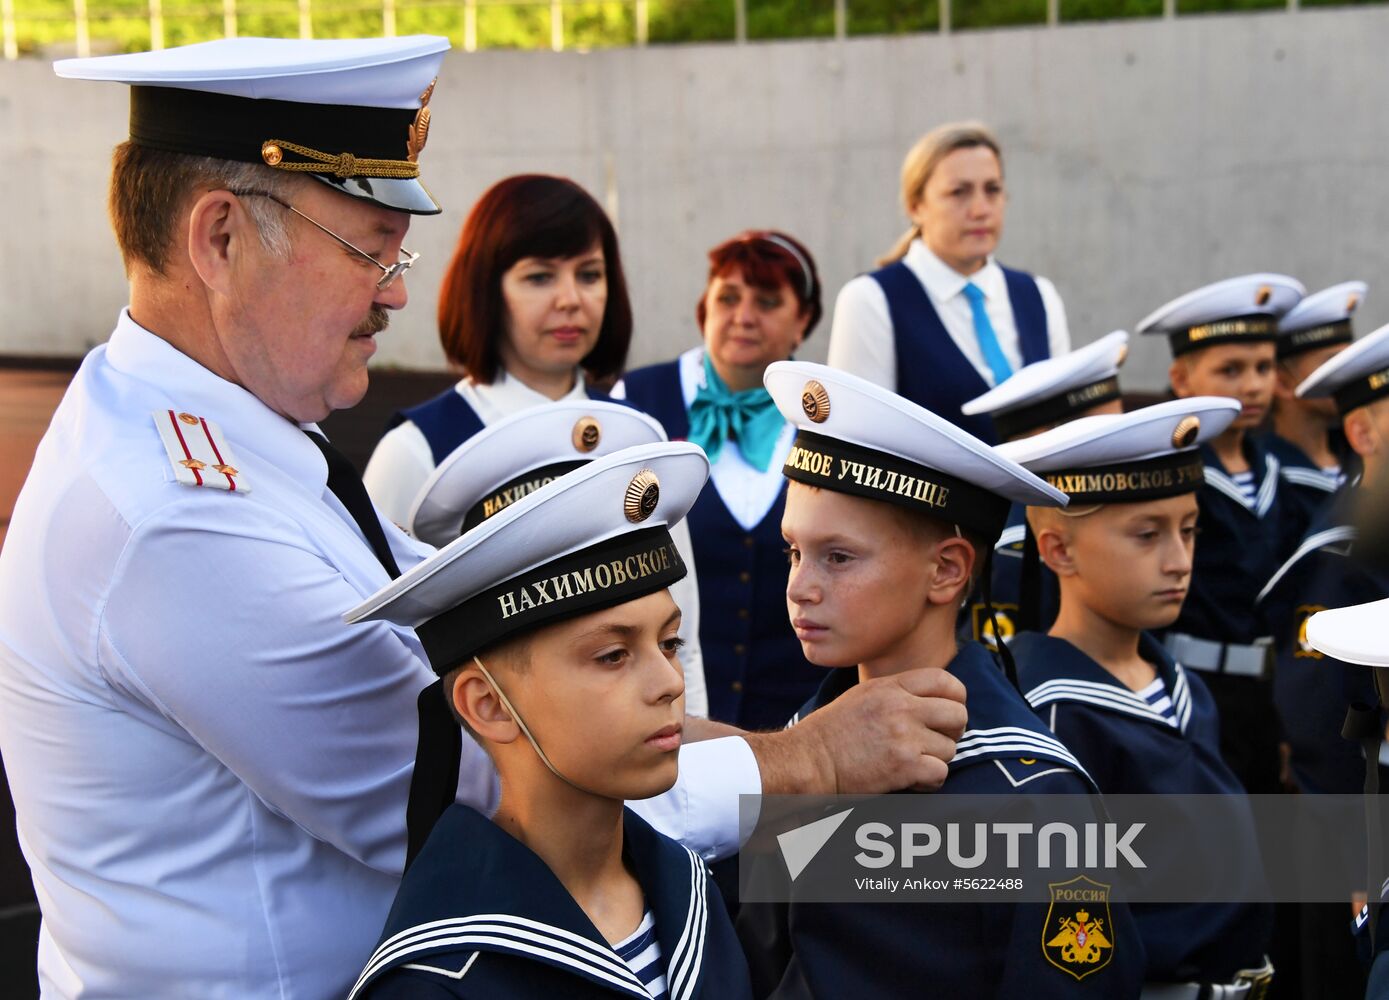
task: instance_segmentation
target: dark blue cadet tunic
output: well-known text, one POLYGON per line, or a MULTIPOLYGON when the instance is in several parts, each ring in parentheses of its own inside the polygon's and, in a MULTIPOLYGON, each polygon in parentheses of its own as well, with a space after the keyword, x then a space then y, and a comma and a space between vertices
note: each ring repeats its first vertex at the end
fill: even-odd
MULTIPOLYGON (((1221 758, 1216 707, 1202 679, 1178 665, 1153 637, 1143 635, 1139 653, 1154 666, 1173 704, 1178 723, 1176 727, 1090 657, 1067 641, 1038 633, 1024 633, 1011 644, 1021 685, 1029 703, 1082 763, 1103 793, 1182 795, 1215 794, 1243 795, 1240 783, 1221 758)), ((1146 978, 1159 982, 1228 982, 1238 970, 1259 967, 1269 946, 1272 908, 1258 904, 1212 903, 1190 904, 1133 904, 1129 905, 1147 954, 1146 978)), ((1194 819, 1190 838, 1151 847, 1168 855, 1150 860, 1150 869, 1179 864, 1212 835, 1245 843, 1255 859, 1258 851, 1252 814, 1245 810, 1246 829, 1206 830, 1194 819)))
POLYGON ((1274 575, 1260 601, 1260 608, 1273 632, 1276 655, 1274 698, 1285 740, 1291 745, 1291 764, 1298 786, 1307 793, 1354 794, 1362 790, 1366 768, 1360 746, 1340 735, 1348 707, 1353 701, 1370 706, 1376 703, 1372 668, 1344 663, 1315 650, 1306 640, 1307 619, 1319 611, 1356 605, 1389 598, 1389 574, 1375 571, 1351 559, 1356 532, 1349 519, 1356 491, 1348 486, 1322 511, 1293 555, 1274 575))
MULTIPOLYGON (((949 335, 918 277, 900 260, 869 275, 881 286, 886 296, 896 352, 896 393, 939 415, 991 445, 999 442, 988 414, 968 416, 960 412, 963 404, 986 392, 990 387, 949 335)), ((1024 367, 1049 357, 1050 348, 1045 307, 1034 277, 1024 272, 1002 268, 1015 323, 1024 367)))
MULTIPOLYGON (((483 816, 467 806, 453 805, 440 819, 401 884, 378 946, 351 996, 351 1000, 439 1000, 446 998, 535 999, 628 997, 649 999, 650 995, 539 856, 483 816)), ((624 854, 653 914, 670 1000, 744 1000, 750 996, 747 968, 739 944, 700 857, 655 831, 631 811, 624 811, 624 854)))
MULTIPOLYGON (((1280 462, 1280 493, 1288 509, 1288 518, 1291 528, 1299 537, 1307 531, 1329 503, 1337 491, 1337 486, 1298 446, 1270 431, 1263 438, 1264 447, 1280 462)), ((1358 463, 1348 448, 1335 449, 1344 456, 1341 460, 1343 474, 1358 463)))
MULTIPOLYGON (((1130 998, 1139 996, 1144 963, 1142 946, 1127 906, 1114 900, 1108 904, 1111 923, 1099 929, 1108 955, 1079 975, 1047 955, 1048 905, 1040 903, 838 904, 815 903, 743 904, 737 924, 751 968, 755 995, 779 1000, 856 997, 1028 998, 1079 997, 1130 998)), ((948 669, 967 687, 969 718, 940 794, 1094 794, 1096 787, 1068 750, 1037 718, 982 645, 964 642, 948 669)), ((858 682, 856 668, 836 668, 793 722, 829 703, 858 682)))
MULTIPOLYGON (((687 515, 698 578, 701 615, 700 634, 711 718, 747 729, 777 728, 806 700, 823 677, 823 669, 807 662, 789 621, 786 600, 789 567, 780 526, 785 504, 785 487, 760 523, 749 533, 729 513, 711 478, 687 515)), ((623 379, 628 402, 658 420, 671 440, 686 440, 689 434, 689 415, 684 403, 677 360, 629 372, 623 379)))
MULTIPOLYGON (((394 414, 388 425, 388 430, 408 421, 420 429, 430 447, 436 467, 457 448, 484 429, 484 423, 473 408, 453 386, 433 398, 394 414)), ((587 388, 586 392, 590 399, 612 402, 608 396, 592 388, 587 388)))
MULTIPOLYGON (((1257 440, 1246 436, 1243 451, 1254 475, 1255 499, 1247 502, 1209 444, 1201 445, 1206 483, 1198 490, 1199 518, 1192 577, 1180 617, 1164 634, 1174 631, 1217 643, 1249 645, 1268 636, 1267 627, 1256 607, 1257 594, 1297 544, 1296 525, 1280 495, 1281 463, 1257 440)), ((1279 792, 1278 732, 1268 679, 1202 670, 1201 675, 1214 699, 1221 722, 1221 753, 1249 793, 1272 794, 1279 792)), ((1196 672, 1196 664, 1186 663, 1187 669, 1196 672)))

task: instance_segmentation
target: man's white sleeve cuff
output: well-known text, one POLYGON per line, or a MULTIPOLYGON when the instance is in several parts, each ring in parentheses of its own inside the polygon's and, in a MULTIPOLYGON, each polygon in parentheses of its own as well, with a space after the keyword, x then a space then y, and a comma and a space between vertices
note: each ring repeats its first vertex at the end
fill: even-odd
POLYGON ((760 770, 751 747, 742 737, 723 737, 689 744, 681 748, 679 760, 679 777, 675 786, 663 795, 650 799, 629 802, 628 806, 659 831, 679 841, 709 862, 735 854, 740 845, 739 814, 739 795, 761 795, 760 770))

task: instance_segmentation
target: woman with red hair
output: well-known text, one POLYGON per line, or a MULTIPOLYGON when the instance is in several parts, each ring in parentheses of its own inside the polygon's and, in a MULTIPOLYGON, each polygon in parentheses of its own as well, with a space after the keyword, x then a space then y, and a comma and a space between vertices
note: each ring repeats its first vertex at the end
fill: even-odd
MULTIPOLYGON (((486 426, 527 409, 561 400, 608 399, 598 385, 610 384, 623 371, 632 331, 632 315, 614 227, 598 203, 573 180, 545 175, 519 175, 503 179, 484 193, 468 215, 439 294, 438 327, 444 352, 462 379, 439 395, 398 414, 369 461, 362 479, 381 514, 406 525, 416 498, 438 464, 486 426)), ((700 717, 707 713, 699 632, 698 588, 693 572, 671 589, 683 612, 681 661, 686 675, 686 712, 700 717)), ((672 532, 688 558, 690 546, 683 524, 672 532)))
POLYGON ((820 281, 810 252, 792 237, 776 231, 749 231, 710 250, 708 282, 695 310, 704 343, 671 361, 630 372, 613 391, 661 421, 669 438, 690 440, 703 446, 712 464, 712 476, 687 518, 694 543, 702 612, 701 645, 708 654, 705 667, 711 718, 748 729, 782 726, 816 689, 823 672, 807 663, 786 616, 785 596, 788 568, 780 525, 786 490, 781 471, 795 432, 782 418, 761 380, 768 364, 790 357, 816 325, 822 314, 820 281))

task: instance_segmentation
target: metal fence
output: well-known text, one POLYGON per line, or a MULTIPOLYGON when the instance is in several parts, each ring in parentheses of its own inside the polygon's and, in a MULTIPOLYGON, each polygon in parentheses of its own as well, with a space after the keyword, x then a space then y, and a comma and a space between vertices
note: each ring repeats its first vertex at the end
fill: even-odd
MULTIPOLYGON (((17 21, 72 27, 66 36, 78 56, 93 54, 93 25, 100 31, 115 22, 140 22, 142 43, 146 23, 149 48, 158 49, 181 41, 170 39, 169 23, 205 22, 198 39, 219 35, 214 23, 220 20, 221 37, 236 37, 248 19, 257 21, 256 33, 293 33, 287 26, 297 20, 298 38, 315 37, 315 17, 353 15, 364 19, 362 33, 396 36, 403 9, 416 14, 424 9, 447 18, 446 31, 461 40, 464 51, 476 51, 480 46, 479 15, 490 9, 524 10, 545 19, 548 30, 535 32, 534 44, 547 34, 549 48, 555 51, 590 45, 565 29, 579 11, 618 10, 623 26, 615 39, 611 30, 599 44, 649 45, 652 0, 481 0, 320 0, 316 10, 314 0, 209 0, 202 6, 177 5, 166 11, 166 0, 133 0, 116 7, 91 5, 88 0, 66 0, 45 10, 16 14, 16 0, 0 0, 0 36, 5 60, 18 59, 21 49, 17 21), (267 18, 278 20, 271 32, 263 27, 267 18)), ((749 41, 749 0, 675 0, 661 5, 666 9, 682 4, 716 14, 721 24, 731 20, 725 40, 741 43, 749 41)), ((945 34, 956 28, 954 0, 920 0, 918 15, 905 30, 932 30, 945 34)), ((811 33, 841 39, 851 35, 849 0, 822 0, 824 29, 811 33)), ((1295 12, 1303 0, 1229 0, 1229 9, 1279 7, 1295 12)), ((1027 20, 1054 26, 1062 22, 1061 0, 1038 0, 1038 17, 1027 20)), ((1153 0, 1139 16, 1177 17, 1179 0, 1153 0)), ((1208 10, 1213 5, 1206 3, 1193 9, 1208 10)))

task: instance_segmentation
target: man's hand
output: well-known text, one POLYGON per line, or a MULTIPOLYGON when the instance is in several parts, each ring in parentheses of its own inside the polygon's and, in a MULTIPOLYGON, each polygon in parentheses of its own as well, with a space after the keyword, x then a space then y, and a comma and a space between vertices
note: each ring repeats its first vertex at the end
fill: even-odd
POLYGON ((935 790, 944 783, 957 739, 963 734, 967 719, 964 684, 941 668, 925 668, 858 684, 792 728, 779 733, 748 734, 747 739, 758 759, 764 794, 872 794, 906 789, 935 790))

